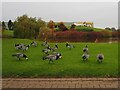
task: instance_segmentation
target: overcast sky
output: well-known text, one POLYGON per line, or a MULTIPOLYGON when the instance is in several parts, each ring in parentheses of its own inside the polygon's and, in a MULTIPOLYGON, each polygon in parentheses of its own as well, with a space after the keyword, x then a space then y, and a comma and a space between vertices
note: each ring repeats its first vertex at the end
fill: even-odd
POLYGON ((24 15, 22 14, 27 14, 29 16, 40 18, 40 16, 43 20, 47 21, 51 20, 55 21, 72 22, 89 21, 94 22, 95 27, 99 27, 104 28, 108 26, 111 27, 118 27, 118 3, 116 2, 55 2, 57 3, 53 2, 3 2, 2 5, 2 20, 4 21, 8 21, 9 19, 14 20, 19 16, 24 15))

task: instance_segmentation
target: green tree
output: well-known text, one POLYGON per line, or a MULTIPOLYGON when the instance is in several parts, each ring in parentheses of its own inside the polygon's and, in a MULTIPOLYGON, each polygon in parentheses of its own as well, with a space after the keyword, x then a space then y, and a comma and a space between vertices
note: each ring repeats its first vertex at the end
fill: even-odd
POLYGON ((71 30, 75 30, 75 26, 77 25, 73 24, 72 24, 70 28, 71 30))
POLYGON ((48 27, 41 27, 40 30, 39 34, 39 38, 45 40, 49 37, 50 33, 50 31, 48 27))
POLYGON ((26 16, 28 15, 25 15, 18 17, 16 21, 14 23, 14 37, 23 38, 35 38, 36 40, 37 36, 38 38, 39 32, 40 27, 44 27, 46 24, 43 20, 30 17, 26 16))
POLYGON ((13 30, 13 24, 12 20, 9 20, 8 22, 8 26, 9 30, 13 30))

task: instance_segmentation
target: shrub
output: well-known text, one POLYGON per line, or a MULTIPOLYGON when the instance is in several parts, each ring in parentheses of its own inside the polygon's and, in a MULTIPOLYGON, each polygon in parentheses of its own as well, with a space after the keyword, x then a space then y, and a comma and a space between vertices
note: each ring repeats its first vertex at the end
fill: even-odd
MULTIPOLYGON (((98 32, 84 32, 72 31, 68 30, 70 31, 65 31, 63 32, 61 31, 53 33, 56 34, 52 36, 54 37, 51 36, 49 37, 52 37, 53 40, 55 40, 53 38, 54 38, 58 41, 95 41, 96 38, 102 38, 102 33, 98 32)), ((49 39, 50 39, 50 38, 49 38, 49 39)))
POLYGON ((118 38, 120 34, 120 31, 116 31, 112 32, 112 37, 118 38))
POLYGON ((108 31, 104 30, 103 29, 100 33, 102 34, 102 37, 107 38, 112 37, 112 33, 108 31))
POLYGON ((63 31, 65 31, 69 29, 63 24, 65 23, 61 22, 59 23, 58 24, 58 28, 63 31))

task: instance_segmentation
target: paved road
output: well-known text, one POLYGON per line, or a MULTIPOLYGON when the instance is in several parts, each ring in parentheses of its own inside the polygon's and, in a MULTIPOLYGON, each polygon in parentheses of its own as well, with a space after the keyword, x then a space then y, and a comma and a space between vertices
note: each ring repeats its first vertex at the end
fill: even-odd
POLYGON ((118 81, 118 78, 32 78, 34 79, 26 78, 4 78, 2 82, 2 87, 5 88, 118 88, 119 84, 118 86, 118 82, 120 79, 118 81))

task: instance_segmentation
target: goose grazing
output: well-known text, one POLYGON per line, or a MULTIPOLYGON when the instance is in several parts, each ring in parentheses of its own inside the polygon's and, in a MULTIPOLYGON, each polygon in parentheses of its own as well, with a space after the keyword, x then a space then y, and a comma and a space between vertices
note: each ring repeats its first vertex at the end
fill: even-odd
POLYGON ((84 54, 85 53, 88 53, 88 46, 86 45, 83 49, 84 54))
POLYGON ((49 55, 44 57, 43 56, 43 60, 49 60, 49 65, 51 61, 53 64, 53 60, 58 60, 60 56, 56 55, 49 55))
POLYGON ((88 53, 84 53, 82 56, 83 61, 87 61, 88 60, 90 55, 88 53))
POLYGON ((66 46, 66 47, 70 49, 75 48, 75 46, 71 44, 70 45, 67 41, 66 46))
POLYGON ((42 50, 42 52, 43 52, 48 55, 48 52, 52 51, 51 50, 50 46, 46 47, 48 48, 42 50))
POLYGON ((32 45, 36 47, 37 47, 38 43, 37 45, 37 42, 33 41, 30 45, 32 45))
POLYGON ((12 55, 12 56, 17 57, 20 61, 20 58, 25 58, 27 61, 28 59, 27 55, 26 55, 22 53, 17 53, 12 55))
POLYGON ((54 51, 58 49, 58 45, 56 43, 55 46, 50 49, 53 51, 54 51))
POLYGON ((19 50, 22 49, 23 44, 15 44, 15 49, 19 50))
POLYGON ((61 53, 57 52, 53 52, 52 55, 56 55, 60 57, 58 58, 62 58, 62 57, 61 53))
POLYGON ((48 47, 49 45, 47 41, 45 41, 40 45, 43 46, 48 47))
POLYGON ((97 56, 97 60, 100 64, 103 60, 104 58, 104 55, 102 54, 98 54, 97 56))
POLYGON ((22 48, 20 48, 24 51, 27 51, 29 49, 30 45, 25 46, 27 45, 22 45, 22 48))

